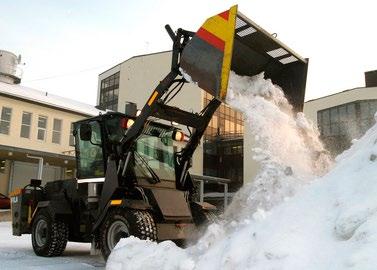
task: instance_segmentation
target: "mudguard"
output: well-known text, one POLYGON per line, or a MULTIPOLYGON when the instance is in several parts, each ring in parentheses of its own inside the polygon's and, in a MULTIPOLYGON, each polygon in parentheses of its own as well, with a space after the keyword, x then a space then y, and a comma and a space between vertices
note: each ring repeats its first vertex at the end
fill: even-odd
POLYGON ((216 206, 206 202, 193 202, 193 204, 198 205, 201 209, 206 210, 217 210, 217 207, 216 206))
POLYGON ((32 217, 33 218, 39 209, 46 208, 50 208, 55 215, 70 215, 73 213, 70 205, 65 201, 57 201, 54 200, 50 201, 42 201, 38 202, 37 206, 34 211, 32 217))

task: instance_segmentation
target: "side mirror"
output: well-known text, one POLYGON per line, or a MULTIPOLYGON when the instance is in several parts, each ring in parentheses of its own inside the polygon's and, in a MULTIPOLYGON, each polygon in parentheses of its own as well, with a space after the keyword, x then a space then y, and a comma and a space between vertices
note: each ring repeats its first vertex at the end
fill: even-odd
POLYGON ((90 141, 92 136, 92 130, 91 125, 87 123, 82 123, 84 124, 81 124, 79 129, 80 131, 80 140, 85 141, 90 141))

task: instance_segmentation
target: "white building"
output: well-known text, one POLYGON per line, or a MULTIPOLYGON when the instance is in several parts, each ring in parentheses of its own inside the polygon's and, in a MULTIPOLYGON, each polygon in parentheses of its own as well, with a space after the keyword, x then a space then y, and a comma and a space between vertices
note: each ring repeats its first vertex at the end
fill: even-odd
POLYGON ((327 148, 334 156, 340 153, 350 147, 352 139, 358 138, 362 135, 375 123, 374 116, 377 110, 377 71, 370 71, 365 73, 365 78, 366 86, 347 90, 338 93, 307 101, 304 105, 304 112, 307 117, 317 124, 321 134, 321 137, 327 148))
POLYGON ((21 78, 17 72, 17 56, 7 51, 0 51, 0 193, 7 194, 16 188, 24 187, 31 178, 38 178, 38 168, 40 163, 43 172, 42 176, 43 182, 59 179, 73 178, 76 165, 74 155, 72 128, 72 123, 90 116, 98 115, 100 111, 93 106, 30 88, 19 85, 21 78))

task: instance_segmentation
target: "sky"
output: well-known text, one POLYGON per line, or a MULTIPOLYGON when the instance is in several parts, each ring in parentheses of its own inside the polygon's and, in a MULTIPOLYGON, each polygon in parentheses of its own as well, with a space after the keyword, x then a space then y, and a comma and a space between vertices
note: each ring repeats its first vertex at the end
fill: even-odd
POLYGON ((106 1, 92 0, 0 0, 0 49, 7 50, 22 55, 23 85, 95 105, 97 92, 98 74, 115 65, 135 55, 157 52, 171 49, 171 41, 164 28, 167 23, 174 29, 181 28, 196 31, 207 18, 223 11, 235 4, 239 4, 239 11, 271 33, 277 33, 279 39, 303 57, 310 59, 306 91, 306 100, 316 98, 352 88, 365 86, 364 71, 377 70, 377 49, 376 20, 377 1, 373 0, 326 0, 248 0, 230 1, 200 0, 181 1, 175 0, 156 1, 150 0, 110 0, 106 1))

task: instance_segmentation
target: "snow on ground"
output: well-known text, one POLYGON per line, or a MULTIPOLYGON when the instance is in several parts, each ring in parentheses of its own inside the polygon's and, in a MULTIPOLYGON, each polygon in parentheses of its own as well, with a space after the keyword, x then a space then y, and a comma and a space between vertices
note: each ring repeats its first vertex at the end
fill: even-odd
POLYGON ((74 243, 69 242, 65 251, 62 256, 51 258, 39 257, 34 254, 32 247, 30 235, 24 235, 20 237, 12 236, 11 226, 11 222, 0 222, 0 269, 3 270, 16 269, 39 270, 47 270, 49 269, 53 270, 68 269, 76 270, 93 269, 104 269, 105 264, 101 256, 90 256, 90 244, 74 243))
POLYGON ((345 269, 362 270, 377 269, 377 196, 377 124, 373 127, 360 139, 354 142, 352 147, 337 158, 335 164, 332 164, 318 139, 317 133, 302 114, 294 114, 279 88, 275 87, 260 75, 253 78, 240 78, 232 74, 234 80, 229 89, 228 103, 246 113, 245 123, 249 123, 256 141, 255 158, 262 163, 260 171, 252 183, 244 186, 237 195, 219 223, 211 225, 203 237, 194 245, 185 249, 178 248, 170 240, 159 244, 131 237, 120 241, 110 256, 107 265, 108 270, 129 269, 223 269, 336 270, 345 269))

